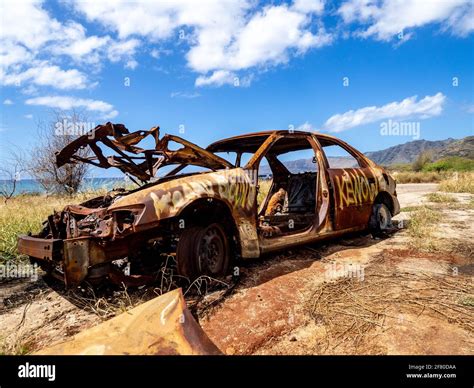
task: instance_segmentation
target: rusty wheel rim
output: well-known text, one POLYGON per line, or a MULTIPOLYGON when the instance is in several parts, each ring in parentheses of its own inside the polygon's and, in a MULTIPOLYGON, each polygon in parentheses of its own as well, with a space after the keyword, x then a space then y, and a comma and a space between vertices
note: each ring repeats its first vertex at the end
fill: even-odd
POLYGON ((225 246, 221 230, 216 226, 211 226, 206 229, 199 243, 199 262, 201 271, 206 271, 207 270, 211 273, 217 273, 220 271, 225 259, 225 246))

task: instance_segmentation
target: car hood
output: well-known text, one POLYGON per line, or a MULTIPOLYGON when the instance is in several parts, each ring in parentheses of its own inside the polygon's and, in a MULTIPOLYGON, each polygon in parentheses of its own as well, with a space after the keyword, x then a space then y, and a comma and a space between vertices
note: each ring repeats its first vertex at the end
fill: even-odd
POLYGON ((151 185, 122 196, 117 197, 107 210, 108 214, 123 210, 142 209, 138 223, 143 224, 166 218, 172 217, 180 213, 189 204, 198 199, 207 198, 212 198, 220 200, 226 203, 231 207, 237 207, 250 211, 255 197, 255 186, 252 179, 252 173, 241 168, 223 169, 213 172, 208 172, 181 177, 164 182, 151 185))
POLYGON ((158 169, 168 165, 178 165, 177 169, 181 169, 187 165, 191 165, 208 168, 214 170, 234 167, 230 162, 180 137, 167 134, 159 139, 159 127, 154 127, 147 131, 130 132, 123 124, 114 124, 109 122, 103 125, 99 125, 92 130, 73 141, 56 154, 56 163, 59 168, 67 163, 76 163, 81 162, 90 164, 97 167, 106 168, 114 167, 120 169, 123 173, 136 178, 143 183, 151 181, 156 175, 158 169), (154 148, 146 149, 137 145, 148 136, 153 137, 155 144, 154 148), (176 150, 170 150, 168 142, 175 142, 183 147, 176 150), (85 157, 83 152, 77 152, 88 147, 88 152, 85 157), (112 151, 111 155, 104 155, 105 149, 112 151))

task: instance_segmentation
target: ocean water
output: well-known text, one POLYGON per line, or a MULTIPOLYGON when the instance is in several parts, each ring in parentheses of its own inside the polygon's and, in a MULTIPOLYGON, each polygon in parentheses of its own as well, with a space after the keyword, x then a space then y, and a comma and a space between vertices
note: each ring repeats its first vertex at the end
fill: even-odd
MULTIPOLYGON (((131 181, 128 181, 123 178, 86 178, 81 188, 81 191, 95 190, 105 188, 109 190, 113 189, 113 188, 129 186, 131 181)), ((36 180, 32 179, 23 179, 18 181, 17 180, 16 194, 35 193, 41 194, 46 192, 42 187, 36 180)), ((4 180, 0 180, 0 190, 4 189, 9 190, 12 186, 12 181, 4 180)))

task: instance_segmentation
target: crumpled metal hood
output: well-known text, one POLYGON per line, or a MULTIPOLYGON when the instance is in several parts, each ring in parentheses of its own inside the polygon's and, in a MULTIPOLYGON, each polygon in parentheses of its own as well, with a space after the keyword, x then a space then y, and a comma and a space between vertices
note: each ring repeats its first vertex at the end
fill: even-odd
POLYGON ((222 353, 218 348, 208 337, 187 308, 181 289, 176 289, 140 305, 105 322, 81 332, 68 341, 43 349, 34 354, 43 355, 218 355, 222 353))
POLYGON ((123 124, 114 124, 109 122, 103 125, 99 125, 88 133, 74 140, 56 154, 56 163, 59 168, 67 163, 88 163, 97 167, 105 168, 116 167, 125 173, 133 176, 144 182, 148 182, 155 176, 158 169, 167 165, 191 165, 205 167, 214 170, 233 167, 233 165, 224 159, 180 137, 166 134, 160 140, 159 135, 159 127, 154 127, 147 131, 130 132, 123 124), (153 136, 155 143, 155 147, 151 149, 144 149, 137 145, 148 136, 153 136), (85 147, 90 147, 91 157, 82 157, 76 152, 85 147), (169 149, 168 145, 171 140, 183 146, 182 148, 173 151, 169 149), (105 146, 112 151, 112 155, 106 156, 101 146, 105 146))

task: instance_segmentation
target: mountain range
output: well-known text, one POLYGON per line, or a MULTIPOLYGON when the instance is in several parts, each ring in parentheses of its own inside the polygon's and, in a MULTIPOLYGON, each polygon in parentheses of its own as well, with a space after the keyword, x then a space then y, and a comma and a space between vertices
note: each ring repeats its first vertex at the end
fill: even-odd
MULTIPOLYGON (((412 141, 387 148, 379 151, 367 152, 365 155, 378 164, 384 166, 391 166, 399 164, 409 164, 414 162, 421 153, 427 151, 431 153, 433 162, 446 157, 456 156, 470 159, 474 159, 474 136, 470 136, 460 139, 449 138, 444 140, 435 141, 421 140, 412 141)), ((283 162, 289 170, 294 173, 314 170, 314 165, 311 159, 300 159, 296 160, 283 162)), ((347 167, 348 158, 342 157, 328 157, 330 165, 335 168, 342 167, 347 167)), ((271 174, 268 166, 264 166, 259 173, 263 175, 271 174)))
POLYGON ((434 161, 447 157, 455 156, 474 159, 474 136, 470 136, 460 139, 454 139, 450 138, 443 140, 436 141, 420 140, 413 141, 393 146, 383 150, 372 152, 367 152, 365 155, 378 164, 385 166, 389 166, 397 164, 411 163, 415 161, 419 154, 426 151, 430 152, 434 161))

